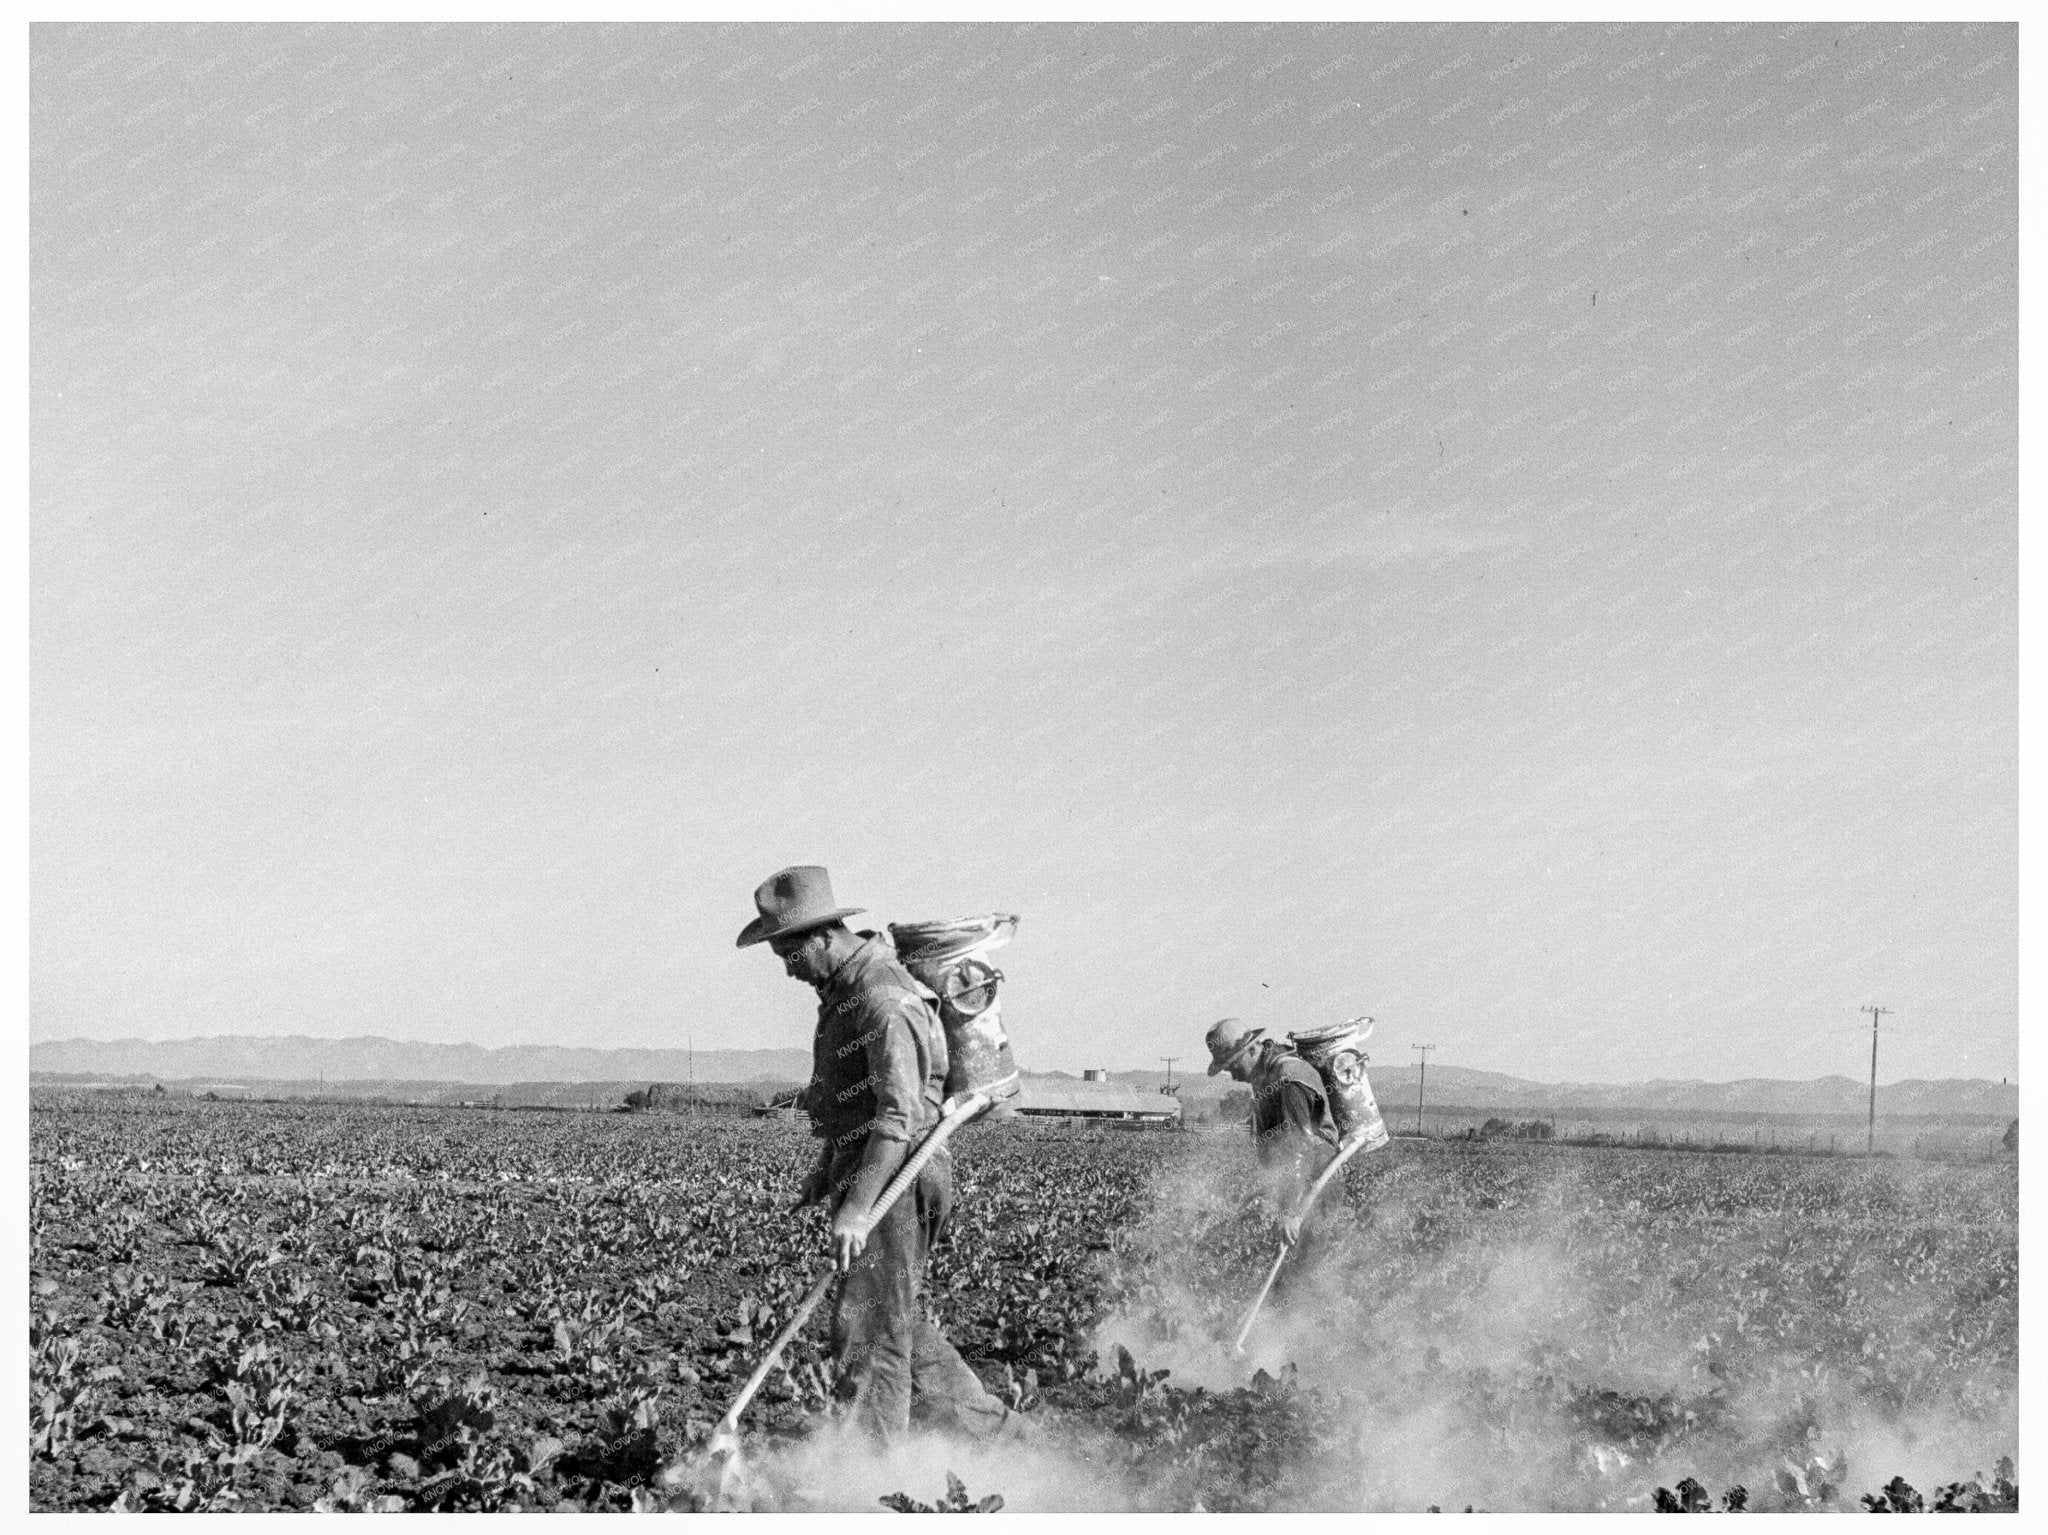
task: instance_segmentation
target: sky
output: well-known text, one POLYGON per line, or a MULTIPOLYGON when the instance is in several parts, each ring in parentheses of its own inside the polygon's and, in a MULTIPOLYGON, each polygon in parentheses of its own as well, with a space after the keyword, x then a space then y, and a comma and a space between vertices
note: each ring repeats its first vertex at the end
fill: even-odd
POLYGON ((1232 1014, 1277 1033, 1373 1015, 1375 1054, 1567 1080, 1862 1075, 1881 1003, 1880 1079, 2016 1074, 2016 47, 2010 25, 38 26, 31 35, 31 1037, 304 1034, 517 1044, 803 1048, 815 1003, 763 950, 735 948, 756 884, 787 863, 824 863, 841 900, 885 921, 1015 911, 1004 1020, 1032 1068, 1199 1066, 1206 1025, 1232 1014))

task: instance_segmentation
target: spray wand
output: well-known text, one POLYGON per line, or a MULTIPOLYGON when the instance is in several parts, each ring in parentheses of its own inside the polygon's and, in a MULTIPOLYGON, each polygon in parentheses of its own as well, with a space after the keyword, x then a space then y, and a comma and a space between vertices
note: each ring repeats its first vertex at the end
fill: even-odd
MULTIPOLYGON (((910 1188, 949 1138, 991 1106, 993 1099, 987 1091, 978 1091, 946 1100, 939 1120, 906 1159, 860 1221, 857 1232, 863 1240, 910 1188)), ((788 1345, 824 1298, 836 1271, 829 1266, 811 1285, 793 1313, 770 1342, 767 1351, 715 1427, 704 1452, 709 1457, 728 1456, 728 1474, 739 1453, 738 1423, 743 1413, 788 1345)), ((687 1478, 686 1466, 679 1462, 664 1473, 664 1480, 672 1485, 687 1478)))
MULTIPOLYGON (((1347 1141, 1320 1174, 1299 1203, 1294 1213, 1297 1219, 1304 1218, 1316 1199, 1346 1161, 1358 1151, 1374 1144, 1372 1137, 1361 1133, 1347 1141)), ((1264 1281, 1240 1328, 1233 1345, 1234 1353, 1243 1354, 1245 1341, 1262 1307, 1293 1244, 1283 1240, 1264 1281)), ((1377 1144, 1385 1144, 1384 1133, 1377 1144)))

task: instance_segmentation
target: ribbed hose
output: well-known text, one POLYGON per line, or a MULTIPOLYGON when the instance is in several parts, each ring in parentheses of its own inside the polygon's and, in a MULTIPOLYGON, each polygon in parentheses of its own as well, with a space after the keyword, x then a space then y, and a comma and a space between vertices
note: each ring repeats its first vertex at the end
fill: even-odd
POLYGON ((987 1107, 991 1101, 986 1092, 976 1092, 946 1105, 938 1122, 892 1177, 857 1229, 863 1240, 899 1198, 913 1186, 924 1169, 954 1132, 963 1127, 987 1107))

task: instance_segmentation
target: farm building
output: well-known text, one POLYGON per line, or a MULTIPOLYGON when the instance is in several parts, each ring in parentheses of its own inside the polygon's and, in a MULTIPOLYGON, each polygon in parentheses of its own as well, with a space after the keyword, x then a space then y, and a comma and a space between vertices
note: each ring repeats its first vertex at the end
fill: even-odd
POLYGON ((1106 1080, 1100 1073, 1079 1081, 1025 1077, 1014 1107, 1019 1115, 1030 1118, 1120 1120, 1169 1127, 1179 1125, 1183 1109, 1177 1098, 1106 1080))
MULTIPOLYGON (((1019 1095, 1005 1104, 1005 1110, 1028 1118, 1127 1122, 1133 1125, 1176 1127, 1182 1122, 1183 1108, 1177 1098, 1106 1080, 1104 1073, 1092 1072, 1082 1080, 1024 1078, 1019 1095)), ((800 1092, 789 1092, 755 1105, 752 1111, 756 1117, 793 1118, 802 1112, 800 1092)))

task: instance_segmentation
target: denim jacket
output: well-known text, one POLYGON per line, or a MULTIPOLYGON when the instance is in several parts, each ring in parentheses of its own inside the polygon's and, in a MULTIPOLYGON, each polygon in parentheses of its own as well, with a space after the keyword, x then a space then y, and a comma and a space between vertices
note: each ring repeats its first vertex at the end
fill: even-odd
POLYGON ((936 995, 913 978, 882 939, 871 935, 819 988, 820 1006, 814 1041, 814 1071, 805 1099, 814 1135, 828 1140, 833 1160, 860 1149, 871 1135, 909 1143, 938 1119, 949 1062, 945 1037, 936 1012, 936 995))

